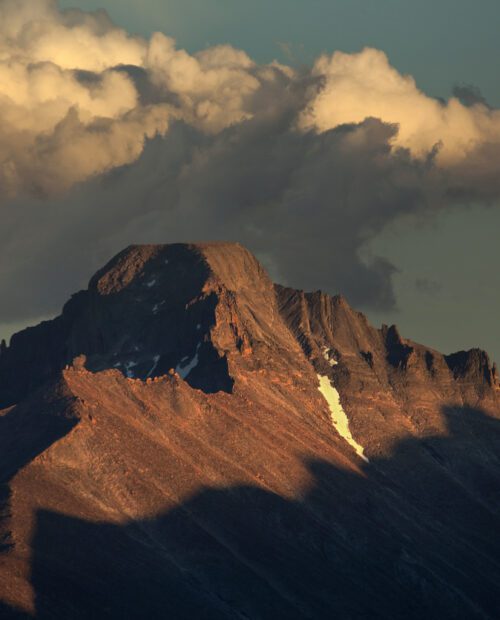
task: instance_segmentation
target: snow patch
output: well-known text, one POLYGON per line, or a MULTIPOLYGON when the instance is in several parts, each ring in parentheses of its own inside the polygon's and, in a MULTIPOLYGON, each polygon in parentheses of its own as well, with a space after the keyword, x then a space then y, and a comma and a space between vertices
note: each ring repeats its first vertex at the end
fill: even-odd
POLYGON ((127 362, 126 362, 124 366, 125 367, 126 375, 128 378, 132 378, 134 377, 134 373, 132 372, 132 368, 136 366, 137 366, 137 362, 131 361, 127 362))
POLYGON ((192 359, 185 364, 182 364, 183 361, 188 359, 188 357, 184 357, 181 362, 174 370, 180 375, 182 379, 186 379, 190 372, 197 366, 199 362, 199 358, 198 353, 200 346, 200 342, 196 348, 196 352, 192 359))
POLYGON ((199 330, 201 329, 201 325, 199 322, 196 326, 196 329, 199 330))
POLYGON ((149 288, 153 287, 156 283, 157 282, 156 278, 154 278, 144 284, 149 288))
POLYGON ((319 390, 327 402, 330 410, 332 422, 334 427, 341 437, 347 441, 354 449, 358 455, 366 462, 370 462, 364 454, 364 448, 354 440, 349 429, 349 420, 340 403, 340 395, 327 376, 318 375, 319 383, 319 390))
POLYGON ((157 314, 162 305, 166 304, 165 303, 165 301, 160 301, 162 302, 157 303, 154 305, 152 310, 154 314, 157 314))
POLYGON ((153 358, 153 364, 150 370, 146 376, 146 378, 149 378, 154 371, 155 371, 157 366, 160 359, 160 355, 155 355, 153 358))

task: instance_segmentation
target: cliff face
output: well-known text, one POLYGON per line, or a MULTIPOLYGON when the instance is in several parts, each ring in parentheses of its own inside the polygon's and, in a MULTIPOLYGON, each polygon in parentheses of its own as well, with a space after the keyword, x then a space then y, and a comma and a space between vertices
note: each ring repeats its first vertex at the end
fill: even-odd
POLYGON ((443 431, 442 406, 456 407, 484 408, 496 416, 500 403, 500 388, 495 366, 491 364, 486 353, 476 349, 447 356, 401 337, 395 326, 376 329, 370 325, 364 315, 351 309, 342 296, 331 297, 320 292, 310 294, 278 286, 276 290, 282 316, 317 372, 330 378, 342 396, 342 402, 352 421, 353 427, 373 454, 390 445, 396 436, 405 433, 412 435, 443 431))
POLYGON ((6 617, 81 618, 495 618, 499 602, 496 592, 499 576, 500 390, 496 373, 485 353, 477 350, 447 356, 402 338, 395 327, 375 329, 340 297, 276 287, 253 256, 236 243, 129 247, 94 275, 87 290, 74 295, 58 318, 17 334, 0 354, 0 537, 0 610, 6 617))
POLYGON ((288 361, 288 355, 280 356, 281 349, 295 355, 299 348, 279 317, 272 283, 256 259, 245 249, 234 244, 142 246, 129 248, 117 256, 91 279, 88 290, 78 293, 66 304, 60 317, 14 335, 10 345, 0 357, 0 406, 11 405, 58 373, 78 356, 86 356, 85 366, 94 372, 117 367, 127 376, 144 379, 164 375, 171 369, 178 369, 180 375, 188 377, 189 384, 208 392, 222 390, 230 392, 233 382, 228 367, 229 356, 237 366, 254 367, 269 363, 279 367, 288 361))

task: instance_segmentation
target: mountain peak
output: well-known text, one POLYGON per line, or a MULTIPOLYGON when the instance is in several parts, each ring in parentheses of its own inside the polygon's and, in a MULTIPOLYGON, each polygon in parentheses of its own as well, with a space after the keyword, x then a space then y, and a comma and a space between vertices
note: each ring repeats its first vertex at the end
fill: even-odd
POLYGON ((352 309, 342 296, 331 297, 320 291, 306 293, 274 285, 258 260, 241 244, 224 242, 201 242, 160 245, 132 245, 120 252, 92 277, 87 290, 78 292, 65 306, 61 316, 14 335, 9 347, 2 347, 0 358, 0 406, 11 405, 59 373, 77 357, 84 355, 86 368, 93 372, 114 368, 130 379, 147 379, 175 372, 192 387, 208 392, 231 391, 236 378, 244 373, 272 367, 276 381, 283 380, 299 365, 305 377, 314 372, 339 374, 338 381, 345 386, 361 383, 372 386, 373 390, 408 383, 425 391, 430 381, 436 387, 450 384, 462 394, 489 394, 497 385, 497 379, 486 355, 479 351, 445 356, 402 338, 395 326, 373 329, 364 315, 352 309))
POLYGON ((91 278, 88 290, 95 290, 103 295, 116 293, 145 278, 149 278, 147 285, 152 287, 155 274, 163 274, 167 277, 187 278, 195 288, 210 279, 233 291, 251 288, 271 289, 272 284, 267 274, 255 257, 248 250, 238 243, 224 242, 201 242, 197 243, 182 243, 159 245, 131 245, 115 256, 91 278))
POLYGON ((301 355, 299 347, 279 317, 273 283, 259 262, 247 249, 236 243, 215 242, 182 244, 129 246, 113 258, 91 278, 88 289, 77 293, 65 306, 61 316, 13 336, 10 346, 0 358, 0 405, 11 404, 58 372, 80 355, 84 355, 87 369, 96 372, 115 367, 129 378, 147 379, 174 371, 194 387, 207 391, 230 391, 239 367, 259 367, 275 358, 278 366, 282 350, 301 355), (20 367, 25 367, 30 355, 28 374, 19 372, 20 367))

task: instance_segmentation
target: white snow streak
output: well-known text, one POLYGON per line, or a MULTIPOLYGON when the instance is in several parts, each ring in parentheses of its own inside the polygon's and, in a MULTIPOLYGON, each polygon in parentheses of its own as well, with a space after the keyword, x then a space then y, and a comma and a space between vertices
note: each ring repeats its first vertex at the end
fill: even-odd
POLYGON ((160 355, 155 355, 153 358, 153 365, 147 375, 146 378, 149 378, 151 375, 155 370, 158 364, 160 357, 160 355))
POLYGON ((178 365, 175 370, 181 377, 182 379, 186 379, 189 374, 198 364, 199 360, 198 353, 200 346, 198 343, 194 357, 189 361, 185 364, 182 364, 183 361, 189 359, 185 356, 181 361, 181 364, 178 365))
POLYGON ((126 362, 124 366, 125 366, 126 374, 128 378, 132 378, 135 376, 134 375, 131 369, 136 366, 137 366, 137 362, 131 361, 127 361, 129 362, 126 362))
POLYGON ((341 437, 347 441, 364 461, 369 462, 368 458, 364 454, 364 448, 354 440, 349 429, 349 420, 340 403, 340 395, 327 376, 322 376, 318 374, 319 384, 319 390, 327 402, 330 410, 332 422, 334 427, 341 437))
POLYGON ((154 314, 157 314, 161 306, 163 306, 165 303, 165 301, 162 301, 154 305, 152 310, 154 314))

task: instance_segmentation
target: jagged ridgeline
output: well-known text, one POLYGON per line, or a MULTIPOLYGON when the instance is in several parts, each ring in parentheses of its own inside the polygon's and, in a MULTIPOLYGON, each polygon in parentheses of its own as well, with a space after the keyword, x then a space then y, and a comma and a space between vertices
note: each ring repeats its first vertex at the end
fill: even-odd
POLYGON ((0 616, 16 618, 288 618, 440 618, 498 618, 499 565, 500 391, 496 369, 482 350, 445 355, 403 338, 394 326, 375 329, 340 296, 303 292, 273 284, 255 256, 236 243, 130 246, 114 258, 90 280, 88 289, 73 296, 56 319, 18 333, 0 351, 0 616))

